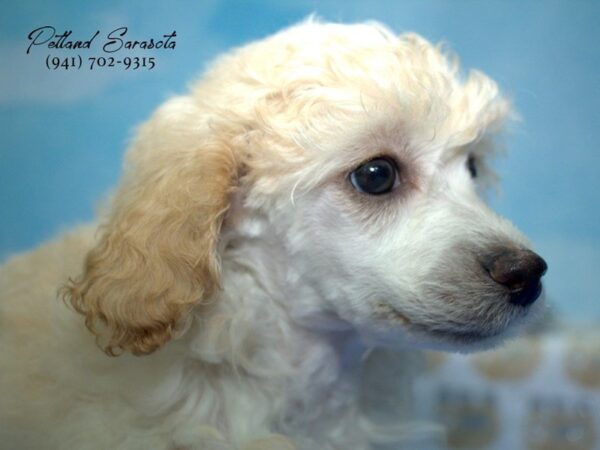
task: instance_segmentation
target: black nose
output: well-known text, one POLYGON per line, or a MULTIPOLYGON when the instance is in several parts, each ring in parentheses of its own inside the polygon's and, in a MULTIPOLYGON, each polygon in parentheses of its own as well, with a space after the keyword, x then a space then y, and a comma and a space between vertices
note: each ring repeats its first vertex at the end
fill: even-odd
POLYGON ((491 278, 496 282, 508 288, 510 292, 510 303, 522 306, 527 306, 531 304, 540 296, 542 288, 540 280, 547 270, 547 264, 540 256, 533 252, 528 250, 512 250, 502 252, 488 259, 483 265, 488 272, 491 278))

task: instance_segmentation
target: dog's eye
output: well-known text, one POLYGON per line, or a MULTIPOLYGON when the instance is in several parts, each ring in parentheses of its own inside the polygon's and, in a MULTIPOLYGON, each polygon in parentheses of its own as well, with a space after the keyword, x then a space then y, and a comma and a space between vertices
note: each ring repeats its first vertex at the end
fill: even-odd
POLYGON ((376 158, 360 166, 350 173, 350 181, 354 188, 360 192, 375 195, 379 195, 387 193, 393 190, 397 184, 398 173, 396 164, 390 158, 376 158))
POLYGON ((478 173, 477 167, 477 163, 476 159, 474 155, 469 155, 469 156, 466 163, 468 170, 472 178, 476 178, 478 173))

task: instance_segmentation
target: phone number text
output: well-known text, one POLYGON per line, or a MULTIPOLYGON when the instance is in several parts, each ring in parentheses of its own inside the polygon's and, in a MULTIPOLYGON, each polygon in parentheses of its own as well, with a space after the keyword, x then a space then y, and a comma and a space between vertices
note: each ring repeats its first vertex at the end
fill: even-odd
POLYGON ((121 68, 125 70, 152 70, 156 65, 155 57, 125 57, 121 58, 109 57, 89 57, 83 58, 80 56, 61 57, 48 55, 45 61, 47 70, 79 70, 84 69, 91 70, 113 68, 121 68))

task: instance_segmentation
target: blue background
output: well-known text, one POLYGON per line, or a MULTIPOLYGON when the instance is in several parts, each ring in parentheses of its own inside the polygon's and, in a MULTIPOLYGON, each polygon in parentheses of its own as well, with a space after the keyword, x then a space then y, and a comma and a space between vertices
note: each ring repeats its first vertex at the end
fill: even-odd
POLYGON ((548 296, 561 316, 581 320, 600 317, 600 306, 595 289, 600 273, 600 145, 600 1, 321 1, 211 1, 133 2, 27 1, 1 2, 0 11, 0 260, 17 251, 27 249, 78 223, 91 220, 95 206, 118 180, 122 155, 134 126, 144 120, 156 106, 173 94, 182 92, 214 56, 229 48, 269 34, 304 18, 313 12, 325 20, 353 22, 371 19, 382 21, 397 32, 415 31, 434 41, 444 40, 460 55, 464 68, 479 68, 494 78, 513 101, 522 118, 508 138, 508 155, 495 164, 503 178, 502 193, 492 200, 493 206, 526 233, 550 265, 546 283, 548 296), (73 29, 73 39, 87 39, 98 29, 104 35, 119 26, 129 26, 129 39, 159 38, 164 34, 177 30, 177 48, 173 51, 152 50, 158 64, 154 71, 91 70, 49 72, 44 66, 45 48, 35 48, 26 56, 27 34, 41 25, 52 25, 60 32, 73 29))

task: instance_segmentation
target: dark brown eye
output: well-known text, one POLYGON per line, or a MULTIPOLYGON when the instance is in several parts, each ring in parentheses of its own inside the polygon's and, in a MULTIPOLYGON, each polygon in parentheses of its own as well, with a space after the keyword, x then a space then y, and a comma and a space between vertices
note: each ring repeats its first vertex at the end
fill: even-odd
POLYGON ((477 166, 477 162, 475 156, 473 155, 469 155, 468 159, 466 164, 469 172, 472 178, 476 178, 478 174, 477 166))
POLYGON ((396 164, 390 158, 376 158, 360 166, 350 173, 349 179, 354 188, 360 192, 372 195, 381 195, 390 192, 396 187, 397 183, 398 173, 396 164))

